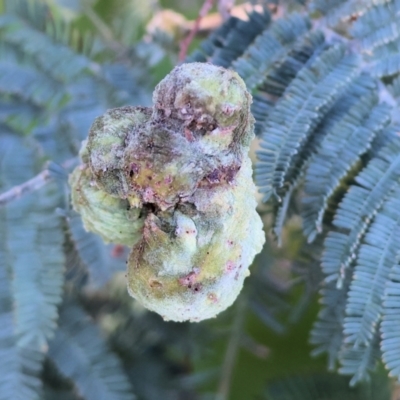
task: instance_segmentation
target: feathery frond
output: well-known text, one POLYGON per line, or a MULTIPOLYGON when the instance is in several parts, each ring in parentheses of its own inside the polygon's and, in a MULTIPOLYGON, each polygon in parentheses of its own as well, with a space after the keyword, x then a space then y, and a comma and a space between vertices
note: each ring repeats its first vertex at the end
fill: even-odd
POLYGON ((325 251, 322 258, 322 267, 329 280, 336 280, 340 283, 343 270, 347 268, 354 259, 362 237, 376 213, 381 206, 386 196, 395 186, 400 176, 400 140, 396 138, 380 150, 378 154, 356 178, 357 185, 353 185, 340 204, 333 223, 340 231, 330 231, 324 243, 325 251))
POLYGON ((397 75, 400 71, 399 47, 400 31, 399 17, 400 13, 400 2, 397 0, 371 2, 367 0, 363 1, 349 0, 316 0, 311 3, 311 9, 318 10, 324 14, 329 25, 333 27, 344 27, 347 32, 358 45, 366 63, 365 70, 373 76, 381 78, 397 75))
POLYGON ((266 8, 264 8, 263 13, 255 12, 250 13, 247 20, 237 20, 234 29, 231 29, 228 34, 224 36, 223 47, 217 47, 208 61, 216 65, 219 65, 227 68, 240 56, 246 51, 256 37, 269 26, 271 19, 270 15, 266 8))
POLYGON ((344 375, 351 375, 350 385, 354 387, 357 383, 370 380, 370 373, 376 369, 378 361, 380 357, 379 340, 379 335, 376 334, 368 345, 361 345, 357 347, 354 347, 350 345, 344 344, 339 355, 341 366, 338 371, 344 375))
POLYGON ((380 325, 380 331, 382 340, 381 344, 382 358, 391 375, 399 380, 400 378, 400 364, 399 360, 400 338, 399 333, 400 321, 399 310, 400 304, 399 300, 400 290, 400 281, 399 250, 397 249, 396 255, 394 260, 395 264, 390 271, 389 278, 386 284, 383 300, 383 313, 382 321, 380 325))
POLYGON ((111 257, 112 245, 106 246, 99 237, 91 232, 85 231, 80 216, 75 212, 71 212, 67 219, 70 235, 81 261, 85 267, 89 279, 87 283, 92 287, 102 287, 109 281, 116 272, 125 270, 124 256, 127 252, 122 250, 123 254, 117 257, 111 257))
POLYGON ((353 167, 354 168, 362 155, 367 151, 373 139, 390 121, 390 109, 384 104, 378 104, 376 85, 370 78, 362 75, 346 95, 347 98, 355 98, 354 104, 333 124, 329 127, 316 151, 311 158, 306 173, 302 213, 304 230, 310 241, 314 239, 317 233, 322 231, 322 220, 328 205, 328 199, 353 167))
POLYGON ((398 212, 400 208, 400 188, 399 186, 389 195, 389 199, 382 206, 368 230, 360 247, 354 269, 353 277, 348 296, 344 325, 345 343, 357 347, 363 345, 369 345, 376 333, 382 313, 382 301, 386 282, 389 278, 389 274, 396 261, 396 254, 398 250, 398 239, 400 235, 400 216, 398 212))
POLYGON ((198 49, 193 52, 187 59, 186 62, 205 62, 210 61, 217 65, 229 67, 233 60, 240 56, 260 33, 269 27, 271 20, 270 14, 265 7, 262 13, 254 12, 250 13, 247 22, 234 17, 230 18, 210 35, 209 38, 203 41, 198 49))
MULTIPOLYGON (((39 352, 25 354, 17 344, 16 329, 14 319, 11 273, 9 266, 7 264, 9 257, 5 248, 7 238, 3 225, 0 225, 0 323, 1 327, 0 336, 0 388, 0 400, 7 400, 12 398, 17 400, 30 399, 37 399, 41 384, 38 374, 38 368, 40 368, 40 362, 43 357, 39 352), (31 369, 27 368, 27 362, 31 364, 31 369), (36 360, 40 361, 38 366, 36 360)), ((0 219, 4 219, 3 211, 0 209, 0 219)))
POLYGON ((342 47, 336 46, 324 52, 298 74, 274 109, 266 123, 265 132, 262 136, 262 150, 258 154, 260 162, 256 168, 256 181, 264 195, 264 201, 268 200, 271 195, 275 196, 279 201, 286 191, 295 180, 303 162, 301 154, 313 130, 330 108, 341 92, 354 78, 356 74, 356 61, 354 57, 346 55, 342 47))
MULTIPOLYGON (((351 376, 351 385, 366 379, 381 357, 392 375, 400 378, 399 257, 400 139, 396 104, 400 98, 400 0, 315 0, 299 14, 289 12, 284 19, 268 9, 250 13, 246 21, 232 17, 213 33, 187 61, 207 61, 237 70, 252 93, 256 132, 262 138, 255 175, 265 200, 272 199, 277 237, 281 236, 286 218, 301 209, 304 235, 318 248, 323 241, 321 309, 311 335, 315 354, 328 353, 329 368, 351 376), (327 23, 335 29, 334 34, 326 28, 327 23)), ((77 215, 68 210, 66 188, 55 182, 0 207, 0 399, 32 400, 40 398, 133 399, 131 384, 155 373, 162 384, 152 393, 144 380, 137 395, 155 399, 173 376, 172 367, 187 372, 193 368, 183 351, 178 362, 170 362, 177 354, 165 356, 159 353, 171 351, 170 340, 185 336, 185 328, 154 321, 144 312, 111 297, 96 296, 107 283, 112 288, 115 273, 124 269, 118 253, 126 250, 103 245, 99 238, 85 231, 77 215), (67 297, 57 318, 65 279, 68 290, 77 291, 89 303, 98 301, 96 317, 92 321, 82 307, 67 297), (58 390, 46 378, 48 364, 56 366, 65 385, 58 390), (96 323, 108 321, 115 355, 108 348, 96 323), (110 307, 104 320, 100 314, 102 304, 110 307), (74 266, 84 275, 80 280, 74 275, 74 266), (138 357, 141 350, 151 353, 138 357)), ((135 49, 129 41, 135 28, 127 17, 116 36, 118 51, 104 38, 80 33, 57 12, 57 5, 37 1, 7 0, 0 18, 0 188, 2 192, 33 177, 48 159, 64 166, 74 159, 91 123, 108 108, 128 104, 147 104, 150 97, 140 80, 148 75, 144 60, 135 60, 135 49)), ((261 265, 245 294, 254 318, 281 333, 284 329, 274 312, 289 307, 261 265)), ((325 394, 324 388, 308 381, 300 386, 304 398, 325 394)), ((283 393, 293 400, 298 391, 279 384, 269 396, 283 393)), ((259 262, 266 266, 268 262, 265 251, 259 262)), ((374 393, 361 390, 363 400, 374 393)), ((186 393, 182 388, 171 395, 186 393)), ((196 370, 190 377, 196 379, 196 370)))
MULTIPOLYGON (((13 295, 8 301, 13 304, 11 325, 6 330, 10 343, 16 343, 10 349, 10 365, 14 366, 6 375, 10 381, 8 398, 36 398, 41 385, 39 377, 46 347, 56 328, 57 307, 61 300, 64 275, 63 237, 61 220, 54 212, 60 201, 59 193, 55 185, 50 185, 36 193, 30 194, 3 207, 1 211, 1 230, 2 240, 1 257, 3 264, 3 271, 6 275, 5 284, 9 283, 13 295)), ((2 189, 11 187, 31 177, 37 170, 37 155, 32 147, 26 140, 9 134, 3 134, 0 140, 1 156, 0 179, 2 183, 2 189)), ((7 287, 3 294, 7 295, 7 287)))
POLYGON ((64 376, 72 380, 79 394, 86 400, 106 400, 110 399, 121 400, 131 400, 135 398, 130 384, 117 357, 109 351, 97 327, 90 322, 89 318, 79 306, 71 301, 63 305, 60 311, 60 325, 50 346, 48 356, 64 376))
POLYGON ((254 41, 243 54, 242 56, 232 63, 232 68, 236 70, 245 82, 250 91, 262 83, 267 72, 275 62, 280 60, 287 51, 287 47, 294 43, 297 38, 305 33, 310 27, 309 19, 296 14, 285 19, 278 20, 274 23, 260 35, 254 41))
POLYGON ((343 324, 345 316, 345 310, 347 298, 347 292, 349 288, 351 280, 351 271, 347 270, 343 279, 342 287, 337 288, 335 282, 324 283, 320 293, 321 297, 320 301, 321 305, 321 309, 315 322, 310 337, 310 342, 316 346, 311 354, 315 356, 326 353, 328 357, 328 369, 332 371, 336 368, 343 339, 343 324))

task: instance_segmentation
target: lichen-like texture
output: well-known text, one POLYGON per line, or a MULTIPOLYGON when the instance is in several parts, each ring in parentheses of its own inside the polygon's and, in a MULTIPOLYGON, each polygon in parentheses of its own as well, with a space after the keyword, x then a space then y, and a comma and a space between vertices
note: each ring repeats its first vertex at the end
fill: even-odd
POLYGON ((235 72, 208 64, 194 63, 178 66, 156 87, 153 97, 154 108, 126 107, 111 110, 95 120, 81 152, 82 164, 70 175, 73 207, 81 214, 86 228, 101 235, 105 241, 126 244, 133 248, 128 258, 128 292, 146 307, 158 313, 166 320, 183 321, 198 321, 213 317, 232 304, 240 292, 250 264, 263 245, 264 237, 261 220, 256 211, 251 163, 248 156, 249 144, 253 136, 253 118, 250 112, 251 98, 242 80, 235 72))

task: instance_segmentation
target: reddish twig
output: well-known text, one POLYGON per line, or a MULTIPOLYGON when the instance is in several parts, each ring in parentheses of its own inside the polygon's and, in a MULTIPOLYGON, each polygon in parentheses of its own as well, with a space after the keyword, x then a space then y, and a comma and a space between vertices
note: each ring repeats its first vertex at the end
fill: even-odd
POLYGON ((188 35, 184 40, 182 40, 180 45, 179 60, 181 62, 185 59, 188 51, 188 49, 192 41, 196 34, 199 30, 201 20, 206 16, 212 7, 213 5, 213 0, 205 0, 205 1, 201 9, 192 29, 188 35))
POLYGON ((219 0, 218 3, 218 10, 220 14, 222 17, 223 21, 226 21, 230 17, 232 9, 234 5, 234 0, 219 0))
POLYGON ((50 171, 46 169, 33 178, 22 184, 14 187, 4 193, 0 194, 0 207, 22 196, 27 193, 37 190, 44 186, 51 178, 50 171))
MULTIPOLYGON (((53 179, 50 171, 47 166, 44 170, 34 177, 27 181, 19 185, 13 187, 7 191, 0 194, 0 207, 4 206, 8 203, 17 199, 27 194, 40 189, 53 179)), ((76 163, 76 158, 68 160, 62 165, 63 168, 68 169, 76 163)))

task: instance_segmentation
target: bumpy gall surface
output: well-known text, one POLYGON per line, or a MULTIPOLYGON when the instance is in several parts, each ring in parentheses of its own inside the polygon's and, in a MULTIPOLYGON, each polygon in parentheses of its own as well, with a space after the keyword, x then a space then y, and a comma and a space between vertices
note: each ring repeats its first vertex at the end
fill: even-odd
POLYGON ((249 144, 253 136, 253 118, 250 112, 251 98, 242 80, 235 72, 208 64, 195 63, 178 66, 156 87, 153 96, 154 108, 124 107, 109 111, 94 122, 81 154, 83 163, 71 174, 72 198, 73 206, 82 216, 86 228, 101 235, 104 240, 128 245, 133 248, 128 258, 128 292, 146 307, 160 314, 165 320, 184 321, 198 321, 215 316, 232 304, 240 292, 249 267, 264 242, 261 219, 257 213, 251 163, 248 156, 249 144))

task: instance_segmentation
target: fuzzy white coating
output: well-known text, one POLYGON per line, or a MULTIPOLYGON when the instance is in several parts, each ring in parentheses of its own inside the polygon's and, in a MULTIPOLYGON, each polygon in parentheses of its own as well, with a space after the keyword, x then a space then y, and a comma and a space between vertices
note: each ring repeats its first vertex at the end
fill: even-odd
MULTIPOLYGON (((255 187, 251 178, 252 172, 250 160, 245 158, 231 190, 215 188, 211 198, 219 198, 224 206, 211 211, 210 224, 203 224, 196 227, 197 238, 191 236, 189 229, 195 226, 196 219, 183 218, 183 214, 179 213, 177 229, 185 229, 184 242, 180 236, 167 241, 161 261, 150 248, 146 251, 152 255, 142 261, 142 267, 128 269, 128 292, 147 308, 160 314, 166 320, 195 322, 214 317, 233 303, 242 289, 244 280, 249 274, 249 268, 256 254, 260 252, 265 240, 262 222, 256 210, 255 187), (196 254, 200 254, 203 259, 199 260, 196 254), (208 236, 208 240, 202 241, 201 239, 208 236), (145 280, 141 279, 145 274, 145 280)), ((205 208, 206 197, 200 194, 192 199, 200 208, 205 208)), ((158 242, 162 247, 164 242, 158 242)))
POLYGON ((251 162, 248 154, 250 142, 254 136, 253 127, 254 119, 250 112, 251 98, 243 81, 236 72, 209 64, 192 63, 178 66, 158 84, 153 94, 154 108, 128 106, 111 110, 95 120, 81 154, 84 165, 77 168, 71 176, 72 200, 74 208, 81 213, 86 228, 101 235, 104 240, 133 246, 127 264, 127 285, 129 293, 148 309, 157 312, 166 320, 181 321, 199 321, 214 317, 233 303, 239 294, 255 256, 261 250, 265 240, 262 221, 256 210, 255 187, 253 183, 251 162))

